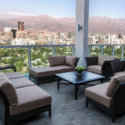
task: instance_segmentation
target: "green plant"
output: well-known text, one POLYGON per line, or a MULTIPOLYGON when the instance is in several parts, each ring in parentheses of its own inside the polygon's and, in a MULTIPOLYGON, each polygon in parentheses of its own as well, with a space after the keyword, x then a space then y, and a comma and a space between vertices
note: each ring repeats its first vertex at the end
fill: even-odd
POLYGON ((77 71, 81 73, 84 69, 85 70, 84 66, 78 66, 74 69, 77 71))

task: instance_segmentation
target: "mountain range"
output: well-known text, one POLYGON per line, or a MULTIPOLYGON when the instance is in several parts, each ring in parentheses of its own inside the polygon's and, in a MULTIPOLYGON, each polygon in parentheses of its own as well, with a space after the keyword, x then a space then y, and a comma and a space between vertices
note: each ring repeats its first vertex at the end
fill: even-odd
MULTIPOLYGON (((72 17, 56 18, 46 15, 41 15, 39 16, 28 16, 20 17, 13 19, 0 19, 0 29, 4 29, 6 27, 18 27, 18 21, 24 21, 25 29, 25 30, 34 31, 43 32, 41 31, 58 32, 70 32, 75 31, 75 18, 72 17)), ((103 16, 94 16, 89 18, 89 32, 94 33, 104 33, 117 34, 121 33, 125 35, 125 19, 119 18, 121 19, 114 18, 110 18, 103 16)))

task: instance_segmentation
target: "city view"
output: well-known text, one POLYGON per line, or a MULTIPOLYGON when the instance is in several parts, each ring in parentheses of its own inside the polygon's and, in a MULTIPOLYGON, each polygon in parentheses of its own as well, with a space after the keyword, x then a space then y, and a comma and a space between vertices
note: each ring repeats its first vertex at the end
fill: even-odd
MULTIPOLYGON (((0 6, 1 10, 0 11, 0 46, 7 45, 60 45, 75 45, 75 11, 76 1, 74 0, 68 0, 70 1, 65 0, 62 2, 55 0, 51 2, 50 0, 42 1, 39 0, 38 2, 30 1, 31 4, 29 6, 29 1, 25 1, 25 5, 22 0, 20 4, 20 6, 16 0, 14 6, 11 1, 7 0, 6 2, 4 0, 0 6), (34 5, 36 9, 32 9, 34 5), (7 1, 8 5, 6 5, 6 3, 7 1), (8 6, 9 4, 12 6, 8 6), (58 9, 59 11, 56 10, 58 9)), ((0 48, 0 67, 4 67, 8 66, 15 65, 18 72, 24 74, 29 72, 29 63, 28 48, 23 48, 19 47, 21 48, 0 48)), ((48 58, 48 57, 54 55, 52 54, 59 55, 72 55, 72 46, 68 46, 64 47, 55 47, 55 53, 53 53, 53 47, 34 47, 30 48, 31 52, 31 65, 33 68, 40 67, 44 67, 49 65, 48 58)), ((3 72, 12 72, 12 68, 8 70, 3 70, 3 72)))
MULTIPOLYGON (((67 14, 63 13, 63 15, 61 11, 57 12, 53 11, 52 15, 50 10, 46 11, 41 8, 41 12, 45 11, 46 13, 33 14, 25 12, 21 13, 21 12, 4 11, 6 7, 2 7, 3 9, 4 10, 0 12, 0 44, 3 45, 71 45, 76 43, 75 34, 75 28, 76 30, 75 21, 75 0, 73 0, 71 5, 70 5, 70 1, 66 4, 69 4, 71 8, 67 7, 67 14)), ((125 17, 123 13, 122 12, 124 8, 122 8, 121 4, 123 0, 120 0, 121 2, 111 0, 108 5, 107 4, 105 9, 104 6, 106 2, 103 0, 104 1, 94 0, 90 0, 90 6, 89 23, 89 27, 88 44, 125 44, 125 17), (116 7, 119 7, 119 10, 116 10, 116 7)), ((58 2, 55 0, 57 4, 53 6, 58 6, 62 9, 65 5, 62 1, 62 5, 58 5, 58 2)), ((44 2, 43 5, 48 3, 48 1, 44 2)), ((36 6, 39 3, 35 3, 36 6)), ((22 11, 20 7, 19 10, 21 10, 22 11)), ((18 11, 18 7, 17 10, 18 11)))
MULTIPOLYGON (((75 45, 76 41, 75 32, 76 27, 75 24, 75 14, 76 0, 65 0, 60 3, 60 1, 54 0, 54 2, 50 2, 49 0, 45 1, 33 2, 30 6, 28 0, 24 6, 23 0, 20 6, 16 0, 15 2, 15 6, 8 0, 7 1, 9 5, 3 6, 7 3, 4 0, 0 6, 1 10, 0 11, 0 45, 41 45, 75 45), (31 9, 34 5, 36 9, 31 9)), ((111 0, 107 6, 105 0, 100 1, 98 0, 90 0, 89 28, 88 45, 93 44, 90 51, 90 56, 97 56, 101 54, 101 46, 95 46, 93 45, 101 44, 105 45, 104 48, 104 55, 112 55, 113 47, 111 46, 107 46, 104 44, 112 45, 121 44, 125 44, 125 18, 123 9, 122 0, 120 0, 121 2, 111 0), (117 6, 119 9, 115 10, 117 6)), ((29 65, 28 48, 0 48, 0 66, 3 67, 11 65, 15 65, 18 72, 24 73, 28 73, 29 69, 29 65)), ((50 47, 37 47, 31 48, 31 67, 43 67, 49 65, 48 61, 48 57, 53 55, 53 48, 49 46, 50 47)), ((55 47, 55 55, 72 55, 72 46, 67 46, 65 47, 55 47)), ((115 56, 121 59, 122 46, 115 46, 115 56)), ((6 70, 3 72, 11 72, 12 70, 6 70)))
POLYGON ((125 44, 125 16, 123 12, 125 11, 123 4, 124 4, 124 0, 109 0, 111 1, 105 0, 100 0, 102 1, 96 0, 90 0, 90 5, 89 12, 90 10, 89 17, 89 31, 88 44, 125 44))

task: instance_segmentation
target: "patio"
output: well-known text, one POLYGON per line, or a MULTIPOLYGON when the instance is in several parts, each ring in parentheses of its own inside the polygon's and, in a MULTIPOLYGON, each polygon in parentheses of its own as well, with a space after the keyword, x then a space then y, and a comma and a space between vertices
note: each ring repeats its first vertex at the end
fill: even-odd
MULTIPOLYGON (((89 104, 89 108, 86 108, 85 105, 85 88, 88 86, 81 86, 78 93, 78 100, 74 100, 74 87, 69 85, 68 87, 65 85, 60 85, 60 89, 58 91, 57 88, 57 83, 56 81, 53 81, 49 82, 45 82, 44 84, 40 84, 40 87, 49 93, 52 97, 52 116, 50 119, 48 116, 48 112, 47 112, 31 118, 12 125, 124 125, 125 123, 125 115, 123 115, 117 118, 116 123, 112 123, 111 120, 111 116, 106 113, 89 104)), ((91 84, 100 84, 100 82, 94 82, 91 84)), ((26 76, 27 78, 29 77, 27 76, 26 76)))

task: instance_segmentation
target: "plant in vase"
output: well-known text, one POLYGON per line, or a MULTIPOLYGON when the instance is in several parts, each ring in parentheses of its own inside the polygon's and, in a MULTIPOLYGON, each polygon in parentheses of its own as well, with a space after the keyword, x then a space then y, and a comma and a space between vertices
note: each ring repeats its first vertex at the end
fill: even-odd
POLYGON ((78 66, 74 69, 79 73, 75 74, 78 76, 82 76, 83 74, 81 73, 85 70, 84 66, 78 66))

